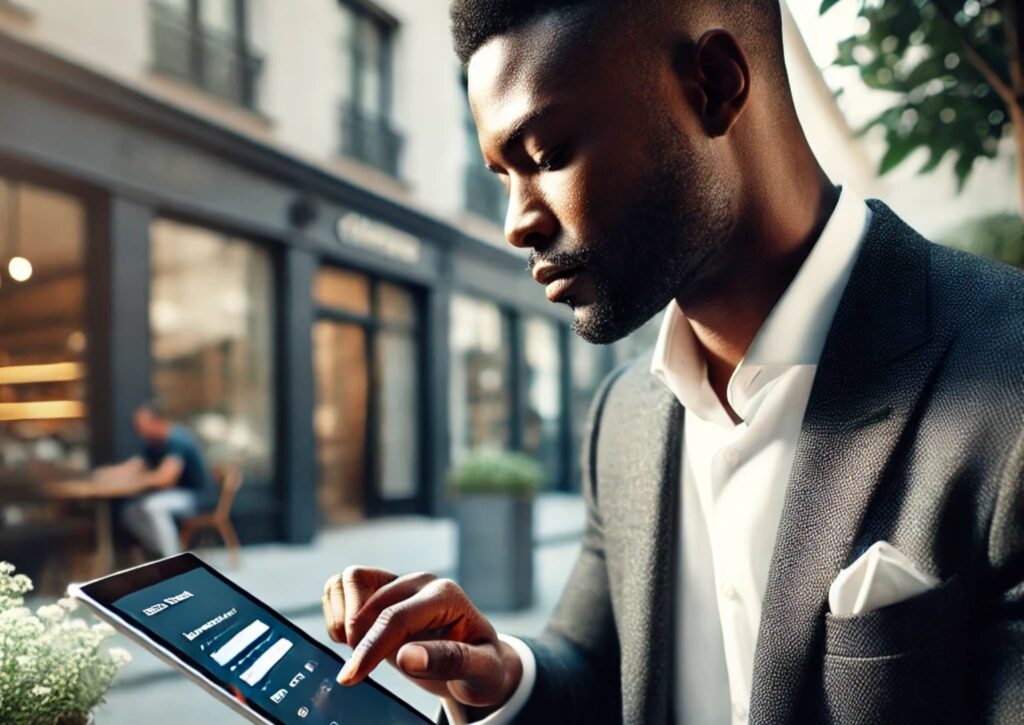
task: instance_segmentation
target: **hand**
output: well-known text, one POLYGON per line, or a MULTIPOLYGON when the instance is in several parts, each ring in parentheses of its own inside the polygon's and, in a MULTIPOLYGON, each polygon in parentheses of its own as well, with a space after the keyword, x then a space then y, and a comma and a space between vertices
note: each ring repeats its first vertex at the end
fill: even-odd
POLYGON ((338 675, 339 684, 350 685, 360 682, 385 658, 407 677, 426 690, 440 697, 450 697, 465 705, 484 708, 502 706, 517 688, 522 675, 522 664, 514 648, 499 640, 492 625, 474 606, 460 587, 450 580, 423 573, 400 577, 384 570, 360 567, 351 567, 326 582, 322 602, 328 632, 333 640, 353 647, 353 655, 338 675))

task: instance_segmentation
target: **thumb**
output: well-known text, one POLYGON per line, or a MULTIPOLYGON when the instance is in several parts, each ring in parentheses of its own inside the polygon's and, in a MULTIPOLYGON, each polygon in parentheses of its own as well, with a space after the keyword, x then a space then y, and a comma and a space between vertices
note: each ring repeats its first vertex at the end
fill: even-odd
POLYGON ((404 644, 397 654, 397 664, 402 671, 412 678, 447 681, 464 681, 469 689, 483 691, 500 688, 504 678, 504 669, 496 647, 491 644, 469 644, 448 640, 434 640, 404 644))

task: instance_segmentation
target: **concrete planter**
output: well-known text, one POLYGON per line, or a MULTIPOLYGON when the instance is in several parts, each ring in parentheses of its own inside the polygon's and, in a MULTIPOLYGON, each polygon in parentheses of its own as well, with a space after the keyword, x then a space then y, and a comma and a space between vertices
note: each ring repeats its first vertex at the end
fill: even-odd
POLYGON ((508 611, 527 608, 533 604, 533 495, 497 493, 461 494, 456 500, 454 508, 458 527, 458 581, 474 604, 483 611, 508 611))

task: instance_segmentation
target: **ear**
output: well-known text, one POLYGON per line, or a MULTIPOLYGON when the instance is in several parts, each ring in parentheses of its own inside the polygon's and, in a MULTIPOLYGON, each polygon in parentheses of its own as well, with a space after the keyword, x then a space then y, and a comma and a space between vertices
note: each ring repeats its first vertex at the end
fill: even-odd
POLYGON ((750 88, 750 69, 745 54, 733 35, 725 29, 706 30, 693 47, 693 65, 697 86, 702 95, 702 121, 710 137, 724 136, 728 132, 739 117, 746 105, 750 88))

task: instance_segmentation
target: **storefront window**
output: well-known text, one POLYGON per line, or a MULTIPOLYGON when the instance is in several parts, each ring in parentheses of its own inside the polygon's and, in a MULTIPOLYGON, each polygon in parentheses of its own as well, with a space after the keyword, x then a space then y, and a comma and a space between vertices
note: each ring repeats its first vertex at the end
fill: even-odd
POLYGON ((563 480, 562 461, 562 384, 558 326, 544 319, 528 318, 524 325, 524 338, 527 378, 526 383, 527 401, 522 442, 523 451, 534 455, 544 468, 551 486, 560 486, 563 480))
POLYGON ((89 425, 85 406, 87 371, 85 363, 85 210, 81 202, 72 196, 0 177, 0 470, 34 469, 43 472, 63 469, 79 473, 89 470, 89 425))
POLYGON ((273 343, 273 274, 269 254, 253 244, 201 228, 158 219, 151 227, 152 279, 150 310, 154 390, 170 416, 193 430, 205 445, 210 461, 235 463, 243 470, 247 486, 270 484, 274 467, 273 343))
POLYGON ((488 302, 457 295, 452 299, 451 316, 450 417, 451 421, 452 461, 457 463, 468 450, 480 447, 507 447, 510 442, 510 384, 508 326, 500 308, 488 302))

